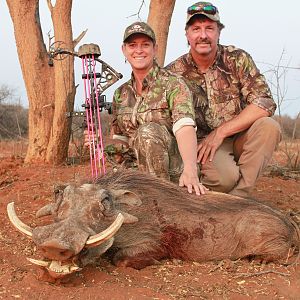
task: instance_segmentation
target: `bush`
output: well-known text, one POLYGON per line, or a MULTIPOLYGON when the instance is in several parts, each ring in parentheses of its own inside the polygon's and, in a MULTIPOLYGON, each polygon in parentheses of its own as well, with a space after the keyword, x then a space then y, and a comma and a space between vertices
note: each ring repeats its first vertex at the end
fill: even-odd
POLYGON ((281 127, 283 133, 283 137, 286 138, 300 139, 300 118, 290 118, 292 117, 285 115, 281 116, 276 115, 274 118, 281 126, 281 127))
POLYGON ((7 139, 14 139, 18 138, 27 137, 28 133, 28 110, 18 104, 0 104, 0 140, 7 139))

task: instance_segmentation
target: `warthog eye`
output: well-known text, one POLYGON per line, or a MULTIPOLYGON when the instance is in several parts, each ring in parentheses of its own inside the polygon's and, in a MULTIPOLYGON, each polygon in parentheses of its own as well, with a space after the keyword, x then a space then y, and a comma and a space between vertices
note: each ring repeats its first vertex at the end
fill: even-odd
POLYGON ((106 192, 101 195, 101 204, 103 205, 104 209, 104 215, 109 215, 113 213, 114 209, 114 207, 112 199, 112 195, 110 193, 106 192))
POLYGON ((109 211, 112 207, 112 202, 109 196, 105 197, 105 198, 101 200, 101 202, 105 210, 109 211))

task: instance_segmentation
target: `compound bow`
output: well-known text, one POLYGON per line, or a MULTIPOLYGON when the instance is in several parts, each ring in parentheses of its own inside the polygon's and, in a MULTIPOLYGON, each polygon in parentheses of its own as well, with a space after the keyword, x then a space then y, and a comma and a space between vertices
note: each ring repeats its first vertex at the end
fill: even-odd
POLYGON ((54 42, 49 48, 49 65, 52 66, 54 59, 60 60, 69 55, 81 58, 82 62, 82 77, 84 85, 84 94, 85 100, 82 106, 85 110, 85 112, 68 112, 66 117, 82 116, 85 114, 88 136, 90 156, 90 161, 92 177, 95 178, 106 173, 104 149, 101 122, 101 112, 104 109, 111 113, 111 103, 106 102, 106 96, 101 94, 113 84, 123 77, 123 76, 98 57, 101 55, 100 47, 96 44, 85 44, 79 47, 78 52, 68 50, 61 47, 62 43, 60 42, 54 42))

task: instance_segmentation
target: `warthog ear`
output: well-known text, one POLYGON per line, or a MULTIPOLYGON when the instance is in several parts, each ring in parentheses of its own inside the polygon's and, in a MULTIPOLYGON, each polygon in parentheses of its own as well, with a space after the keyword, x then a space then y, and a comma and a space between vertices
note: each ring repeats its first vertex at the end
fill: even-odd
POLYGON ((55 198, 56 201, 58 197, 59 199, 63 193, 65 189, 68 185, 69 184, 63 184, 65 185, 60 184, 56 184, 58 185, 55 185, 53 190, 55 198))
POLYGON ((55 210, 56 204, 49 204, 47 205, 46 205, 37 211, 36 216, 37 217, 41 217, 53 214, 55 210))
POLYGON ((54 188, 55 202, 55 203, 48 204, 43 207, 37 211, 36 215, 37 217, 41 217, 49 215, 53 215, 57 213, 59 207, 63 199, 63 193, 64 189, 68 186, 64 185, 59 185, 54 188))
POLYGON ((114 196, 115 199, 113 200, 117 203, 126 204, 130 206, 139 206, 143 203, 142 202, 139 196, 132 192, 128 190, 124 190, 121 189, 117 190, 111 190, 111 192, 114 196))

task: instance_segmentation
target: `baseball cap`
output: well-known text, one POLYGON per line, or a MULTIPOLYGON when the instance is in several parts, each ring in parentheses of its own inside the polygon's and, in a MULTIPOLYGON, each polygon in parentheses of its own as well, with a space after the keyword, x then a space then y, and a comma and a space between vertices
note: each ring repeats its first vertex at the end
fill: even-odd
POLYGON ((187 12, 187 16, 186 25, 194 15, 203 15, 212 20, 221 24, 219 14, 217 7, 212 4, 213 3, 207 2, 198 2, 192 5, 193 6, 188 7, 187 12))
POLYGON ((123 42, 124 42, 132 35, 138 33, 144 34, 145 35, 152 39, 155 44, 155 42, 156 40, 154 31, 152 29, 147 23, 143 22, 135 22, 127 27, 125 30, 123 38, 123 42))

